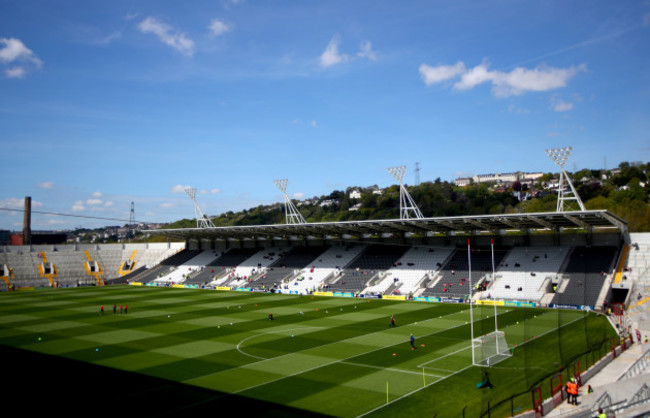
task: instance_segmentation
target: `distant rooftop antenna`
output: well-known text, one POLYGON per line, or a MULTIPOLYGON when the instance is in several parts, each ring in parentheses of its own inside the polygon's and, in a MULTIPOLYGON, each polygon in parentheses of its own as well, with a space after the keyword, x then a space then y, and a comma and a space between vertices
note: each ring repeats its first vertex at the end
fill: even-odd
POLYGON ((561 169, 559 182, 558 185, 558 197, 556 211, 560 213, 565 211, 564 201, 577 201, 581 211, 586 210, 569 177, 564 168, 572 151, 572 146, 559 148, 546 149, 546 153, 553 162, 561 169), (565 181, 568 185, 568 188, 564 185, 565 181))
POLYGON ((419 186, 420 184, 420 169, 419 162, 416 162, 415 165, 415 186, 419 186))
POLYGON ((196 199, 196 188, 185 188, 184 190, 187 194, 192 200, 194 204, 195 208, 195 216, 197 224, 197 228, 213 228, 215 227, 211 220, 206 216, 203 213, 196 199))
POLYGON ((277 187, 283 193, 285 205, 285 218, 287 224, 302 224, 307 223, 303 217, 291 201, 288 196, 286 192, 288 183, 288 179, 279 179, 273 181, 277 187))
POLYGON ((403 180, 406 170, 406 166, 399 166, 399 167, 388 168, 389 173, 400 183, 400 219, 410 219, 414 218, 421 219, 423 216, 404 185, 403 180))
POLYGON ((135 229, 136 225, 135 216, 134 202, 132 200, 131 205, 130 215, 129 222, 129 234, 132 236, 136 235, 135 234, 135 229))
POLYGON ((130 217, 129 221, 129 225, 131 226, 135 225, 136 221, 135 220, 135 214, 134 203, 132 200, 131 204, 130 217))

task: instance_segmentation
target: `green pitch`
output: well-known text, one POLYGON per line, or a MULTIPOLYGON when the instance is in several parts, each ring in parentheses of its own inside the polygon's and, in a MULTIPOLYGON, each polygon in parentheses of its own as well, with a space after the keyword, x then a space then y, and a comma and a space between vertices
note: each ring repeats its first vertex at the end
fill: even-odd
MULTIPOLYGON (((531 408, 531 387, 541 386, 545 397, 549 396, 548 377, 559 372, 567 374, 577 361, 583 371, 606 352, 614 332, 603 317, 582 312, 524 308, 498 308, 498 329, 503 331, 514 356, 490 368, 472 367, 469 305, 318 297, 127 286, 8 292, 0 295, 0 345, 98 366, 93 372, 118 370, 158 379, 155 384, 168 388, 167 409, 159 414, 174 414, 202 403, 240 401, 241 405, 279 405, 304 413, 351 417, 412 415, 463 416, 480 416, 490 408, 491 416, 505 416, 531 408), (493 389, 479 389, 476 384, 483 380, 488 371, 493 389), (416 350, 410 349, 409 334, 414 334, 416 350), (390 316, 395 315, 397 327, 389 328, 390 316), (119 305, 128 305, 128 313, 120 313, 119 305), (196 389, 200 395, 180 396, 196 389)), ((473 309, 475 336, 495 330, 494 307, 480 306, 473 309)), ((139 395, 130 397, 129 402, 147 398, 146 387, 128 388, 139 395)), ((100 396, 102 379, 95 379, 100 396)))

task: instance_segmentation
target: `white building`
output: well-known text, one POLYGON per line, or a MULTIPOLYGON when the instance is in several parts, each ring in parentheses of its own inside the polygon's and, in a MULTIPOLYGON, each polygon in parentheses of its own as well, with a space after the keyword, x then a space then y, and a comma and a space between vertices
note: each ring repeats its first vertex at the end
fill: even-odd
POLYGON ((349 198, 352 199, 361 199, 361 193, 360 191, 355 189, 356 190, 351 191, 349 195, 349 198))
POLYGON ((471 182, 478 183, 492 182, 499 183, 514 183, 515 181, 526 182, 531 182, 535 181, 543 176, 543 173, 539 172, 530 173, 526 172, 513 172, 509 173, 499 173, 479 174, 469 178, 458 178, 455 180, 455 184, 460 187, 468 186, 471 182))
POLYGON ((470 185, 472 182, 472 178, 468 177, 464 177, 460 178, 457 178, 455 181, 455 185, 459 187, 464 187, 470 185))

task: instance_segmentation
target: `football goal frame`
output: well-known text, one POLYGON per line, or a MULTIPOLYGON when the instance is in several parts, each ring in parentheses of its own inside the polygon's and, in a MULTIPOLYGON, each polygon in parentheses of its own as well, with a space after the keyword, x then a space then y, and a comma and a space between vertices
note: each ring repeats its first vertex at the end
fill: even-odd
POLYGON ((512 356, 503 331, 495 331, 481 336, 472 340, 473 360, 473 365, 484 367, 489 367, 509 358, 512 356))

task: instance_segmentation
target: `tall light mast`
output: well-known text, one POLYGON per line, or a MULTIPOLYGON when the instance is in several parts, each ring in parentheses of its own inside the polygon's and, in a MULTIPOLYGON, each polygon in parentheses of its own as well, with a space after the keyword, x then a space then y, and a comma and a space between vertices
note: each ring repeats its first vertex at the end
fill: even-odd
POLYGON ((584 205, 574 187, 569 176, 564 168, 572 151, 572 147, 568 147, 546 149, 546 153, 549 157, 560 169, 560 177, 558 185, 558 197, 556 211, 560 213, 565 211, 564 201, 577 201, 581 211, 586 211, 584 205), (568 188, 564 184, 566 181, 568 188))
POLYGON ((399 183, 400 187, 400 219, 419 219, 424 218, 422 214, 405 187, 403 183, 403 179, 406 171, 406 166, 400 166, 387 169, 389 172, 399 183))
POLYGON ((306 223, 305 219, 300 213, 295 206, 291 201, 286 192, 288 183, 288 179, 279 179, 274 181, 274 183, 283 194, 285 206, 285 218, 287 224, 302 224, 306 223))
POLYGON ((185 188, 184 190, 187 194, 192 200, 194 204, 195 210, 195 216, 197 224, 197 228, 216 228, 212 222, 208 217, 204 215, 196 199, 196 188, 185 188))

